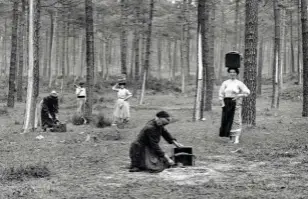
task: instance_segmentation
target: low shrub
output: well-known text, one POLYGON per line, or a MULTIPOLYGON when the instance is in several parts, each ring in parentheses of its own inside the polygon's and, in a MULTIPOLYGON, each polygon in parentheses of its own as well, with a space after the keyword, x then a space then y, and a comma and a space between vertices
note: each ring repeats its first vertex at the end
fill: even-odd
POLYGON ((84 124, 84 119, 80 116, 82 115, 76 114, 74 114, 71 119, 72 123, 72 124, 76 125, 80 125, 84 124))
POLYGON ((111 126, 111 120, 104 115, 103 113, 99 113, 98 115, 94 116, 93 115, 94 121, 94 123, 97 128, 103 128, 109 126, 111 126))
POLYGON ((2 172, 1 170, 0 180, 5 181, 11 181, 16 180, 21 181, 27 178, 42 178, 50 176, 51 174, 50 170, 48 169, 46 165, 37 164, 35 165, 29 165, 23 166, 25 165, 20 165, 16 167, 15 166, 7 168, 5 168, 2 172))

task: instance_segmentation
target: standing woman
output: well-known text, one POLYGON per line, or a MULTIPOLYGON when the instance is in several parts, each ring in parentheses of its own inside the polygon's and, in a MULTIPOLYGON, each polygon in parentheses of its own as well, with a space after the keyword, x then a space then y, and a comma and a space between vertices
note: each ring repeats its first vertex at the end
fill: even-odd
POLYGON ((85 105, 86 99, 86 88, 84 88, 84 84, 85 83, 81 82, 80 81, 79 86, 75 85, 76 89, 75 94, 76 92, 77 100, 77 114, 81 116, 81 118, 83 118, 85 124, 87 122, 84 116, 85 105))
POLYGON ((114 110, 113 117, 113 125, 114 125, 119 121, 123 122, 125 123, 129 121, 130 115, 130 107, 128 101, 128 99, 132 97, 132 93, 127 89, 125 87, 126 84, 123 80, 112 87, 112 90, 117 91, 117 98, 114 110))
POLYGON ((239 143, 239 138, 241 134, 242 122, 242 118, 241 114, 242 108, 242 98, 247 97, 250 93, 250 91, 244 83, 237 79, 239 72, 239 68, 228 68, 228 71, 230 78, 222 83, 219 92, 219 99, 221 103, 222 109, 222 115, 220 131, 219 137, 229 137, 231 141, 236 144, 239 143))

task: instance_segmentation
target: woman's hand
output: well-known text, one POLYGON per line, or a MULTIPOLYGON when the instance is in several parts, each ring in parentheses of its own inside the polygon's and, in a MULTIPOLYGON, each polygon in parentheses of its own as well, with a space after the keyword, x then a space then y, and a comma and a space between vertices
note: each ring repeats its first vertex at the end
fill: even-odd
POLYGON ((177 148, 183 147, 183 145, 174 140, 173 143, 177 148))
POLYGON ((244 96, 242 94, 238 94, 234 97, 233 98, 232 100, 236 100, 244 96))
POLYGON ((225 107, 225 104, 223 100, 221 100, 221 107, 225 107))
POLYGON ((165 153, 165 158, 167 161, 169 165, 174 165, 175 164, 173 160, 167 155, 165 153))

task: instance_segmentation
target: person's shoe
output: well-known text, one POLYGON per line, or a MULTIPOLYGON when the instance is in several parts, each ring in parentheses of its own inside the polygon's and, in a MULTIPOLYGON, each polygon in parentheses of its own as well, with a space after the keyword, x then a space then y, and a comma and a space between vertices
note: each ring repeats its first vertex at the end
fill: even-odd
POLYGON ((238 144, 239 142, 239 136, 235 136, 234 144, 238 144))
POLYGON ((129 172, 140 172, 141 170, 139 168, 135 167, 131 168, 130 167, 129 172))

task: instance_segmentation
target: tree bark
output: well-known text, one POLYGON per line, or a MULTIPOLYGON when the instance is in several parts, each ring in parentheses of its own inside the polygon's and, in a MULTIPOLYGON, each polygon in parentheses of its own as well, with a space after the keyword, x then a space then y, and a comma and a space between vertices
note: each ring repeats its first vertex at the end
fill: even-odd
POLYGON ((86 53, 87 73, 87 78, 86 76, 87 82, 87 94, 86 92, 87 97, 85 111, 85 117, 90 121, 92 120, 92 116, 93 96, 93 90, 94 84, 93 86, 94 68, 94 43, 93 22, 93 5, 92 0, 85 0, 85 4, 86 24, 86 53))
POLYGON ((57 17, 57 13, 56 11, 54 19, 52 14, 50 15, 51 23, 51 28, 50 26, 51 31, 49 43, 49 57, 50 57, 48 65, 49 71, 49 83, 48 87, 50 88, 52 87, 53 77, 55 75, 57 75, 58 59, 59 40, 59 34, 54 34, 58 31, 57 29, 58 24, 57 26, 58 21, 57 17))
POLYGON ((121 37, 120 41, 121 47, 121 74, 127 75, 127 68, 126 61, 127 55, 127 30, 126 32, 127 26, 127 16, 128 18, 127 11, 127 4, 126 0, 121 0, 121 37))
POLYGON ((17 55, 17 37, 18 17, 18 1, 14 1, 13 6, 13 12, 12 27, 11 46, 11 56, 10 63, 9 82, 9 88, 7 102, 7 106, 10 107, 14 107, 15 97, 15 85, 16 75, 17 55))
POLYGON ((262 92, 262 77, 263 61, 263 56, 264 58, 263 51, 263 37, 262 37, 260 42, 259 45, 259 52, 258 71, 257 76, 258 74, 257 79, 257 95, 260 96, 261 96, 262 92))
POLYGON ((147 30, 147 31, 146 50, 144 68, 143 82, 142 85, 141 94, 139 103, 140 105, 143 104, 146 86, 146 85, 147 79, 146 81, 148 71, 149 69, 150 62, 151 48, 151 43, 152 27, 152 23, 154 7, 154 0, 150 0, 150 1, 149 19, 147 30))
POLYGON ((278 0, 275 0, 274 3, 274 8, 275 28, 275 32, 274 51, 274 59, 272 77, 273 91, 272 98, 272 102, 271 107, 274 108, 279 108, 279 102, 280 88, 280 84, 279 79, 280 81, 279 74, 280 70, 279 69, 281 65, 281 40, 280 42, 281 36, 280 34, 281 30, 281 11, 278 2, 278 0))
POLYGON ((295 58, 294 51, 293 30, 293 18, 292 11, 290 11, 290 38, 291 54, 291 66, 290 66, 292 74, 294 74, 296 72, 295 67, 295 58))
POLYGON ((19 35, 18 33, 19 40, 18 44, 19 44, 18 48, 19 52, 19 66, 18 70, 17 89, 17 100, 18 102, 22 102, 23 98, 23 75, 24 61, 24 57, 23 55, 24 51, 24 47, 23 45, 24 41, 23 36, 24 38, 24 32, 25 14, 25 0, 22 0, 22 10, 20 16, 19 35))
POLYGON ((307 16, 308 18, 307 7, 307 1, 305 0, 301 0, 301 12, 302 32, 302 36, 303 60, 303 107, 302 116, 304 117, 308 117, 308 26, 307 22, 308 24, 307 16))
POLYGON ((255 126, 256 122, 256 86, 257 80, 256 82, 257 68, 257 55, 258 33, 258 1, 252 0, 246 0, 246 12, 245 16, 246 20, 245 25, 245 57, 244 66, 245 64, 244 73, 244 84, 250 89, 251 93, 248 97, 243 99, 243 123, 250 125, 255 126))
POLYGON ((298 4, 298 35, 298 62, 297 67, 298 79, 298 83, 300 86, 303 82, 302 70, 303 62, 303 56, 301 56, 302 54, 302 45, 301 47, 302 40, 301 29, 302 23, 300 23, 301 19, 301 0, 298 0, 297 4, 298 4))
POLYGON ((208 3, 210 9, 211 9, 209 12, 210 16, 209 21, 209 28, 208 37, 209 47, 208 58, 208 63, 206 71, 206 92, 204 108, 205 111, 210 111, 212 110, 212 106, 213 94, 215 77, 214 60, 214 49, 215 41, 214 43, 215 33, 215 7, 215 2, 212 0, 208 3))

